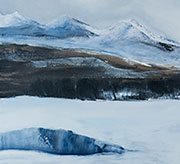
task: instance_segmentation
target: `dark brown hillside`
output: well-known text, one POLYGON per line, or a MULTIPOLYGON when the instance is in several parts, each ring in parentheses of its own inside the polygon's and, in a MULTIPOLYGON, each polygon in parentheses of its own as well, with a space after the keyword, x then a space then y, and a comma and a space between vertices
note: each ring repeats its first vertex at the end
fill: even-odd
POLYGON ((121 100, 128 99, 138 99, 145 100, 145 99, 162 97, 167 98, 179 98, 180 92, 180 70, 173 68, 161 67, 152 65, 148 66, 136 63, 130 64, 119 57, 100 54, 91 54, 83 52, 79 52, 74 50, 64 49, 60 50, 40 47, 35 47, 24 45, 10 45, 0 45, 0 97, 9 97, 23 95, 28 95, 44 97, 50 97, 73 98, 94 100, 99 99, 121 100))

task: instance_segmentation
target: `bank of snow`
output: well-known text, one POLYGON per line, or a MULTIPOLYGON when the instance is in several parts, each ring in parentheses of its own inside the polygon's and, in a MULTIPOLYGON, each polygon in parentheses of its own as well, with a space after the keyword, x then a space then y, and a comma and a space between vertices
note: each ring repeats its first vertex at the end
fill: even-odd
POLYGON ((6 99, 0 99, 0 132, 5 132, 24 128, 35 127, 41 127, 55 129, 63 128, 64 129, 72 130, 78 133, 120 145, 130 149, 137 150, 137 152, 131 152, 124 155, 96 155, 84 157, 70 156, 57 156, 34 152, 14 151, 4 151, 0 152, 0 164, 34 164, 51 164, 58 163, 65 164, 74 162, 75 163, 90 164, 94 163, 99 164, 103 163, 122 164, 171 164, 169 163, 179 164, 180 159, 179 155, 180 139, 180 125, 179 112, 180 101, 168 100, 158 100, 138 102, 110 102, 100 101, 94 102, 74 100, 44 98, 22 97, 6 99))

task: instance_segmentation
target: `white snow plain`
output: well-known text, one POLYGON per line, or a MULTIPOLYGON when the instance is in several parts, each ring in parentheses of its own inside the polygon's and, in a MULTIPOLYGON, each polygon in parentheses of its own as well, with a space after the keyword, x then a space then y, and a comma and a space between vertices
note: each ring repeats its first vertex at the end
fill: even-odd
POLYGON ((139 101, 89 101, 71 100, 65 99, 45 98, 29 97, 23 96, 15 98, 0 99, 0 133, 20 129, 32 127, 39 127, 55 129, 64 128, 62 129, 72 130, 77 133, 112 143, 117 144, 129 149, 138 151, 126 153, 124 155, 110 154, 101 154, 89 156, 63 156, 46 154, 37 152, 25 151, 18 151, 12 150, 0 152, 0 164, 7 164, 54 164, 58 163, 65 164, 73 163, 84 164, 151 164, 179 164, 180 160, 180 121, 179 117, 180 113, 179 107, 180 105, 180 101, 176 100, 161 100, 139 101))

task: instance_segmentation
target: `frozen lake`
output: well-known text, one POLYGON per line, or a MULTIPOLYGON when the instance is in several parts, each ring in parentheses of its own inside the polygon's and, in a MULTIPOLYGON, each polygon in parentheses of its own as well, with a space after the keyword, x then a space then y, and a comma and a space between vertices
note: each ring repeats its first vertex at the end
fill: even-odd
POLYGON ((0 132, 7 132, 7 131, 33 127, 39 127, 55 129, 64 128, 62 129, 72 130, 77 133, 112 143, 117 144, 129 149, 137 150, 137 152, 130 152, 123 155, 111 154, 101 154, 89 156, 65 156, 51 155, 42 153, 26 151, 0 151, 0 164, 54 164, 58 163, 65 164, 73 163, 84 164, 151 164, 180 164, 180 101, 172 100, 158 100, 129 102, 127 101, 120 102, 102 101, 96 101, 96 102, 73 100, 46 98, 24 97, 23 97, 4 99, 0 99, 0 132))

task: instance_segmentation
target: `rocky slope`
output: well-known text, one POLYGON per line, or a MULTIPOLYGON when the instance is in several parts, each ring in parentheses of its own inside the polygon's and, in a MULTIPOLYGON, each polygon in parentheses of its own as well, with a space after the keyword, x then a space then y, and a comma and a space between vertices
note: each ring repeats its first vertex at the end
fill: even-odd
POLYGON ((180 92, 180 70, 174 67, 164 67, 151 64, 148 65, 143 63, 127 61, 117 56, 113 56, 102 54, 78 51, 71 49, 62 49, 60 50, 51 48, 36 47, 25 45, 3 44, 5 45, 0 45, 0 97, 9 97, 23 95, 46 97, 76 98, 84 100, 88 99, 91 100, 101 99, 118 100, 125 100, 134 99, 143 100, 151 98, 179 98, 180 92))

